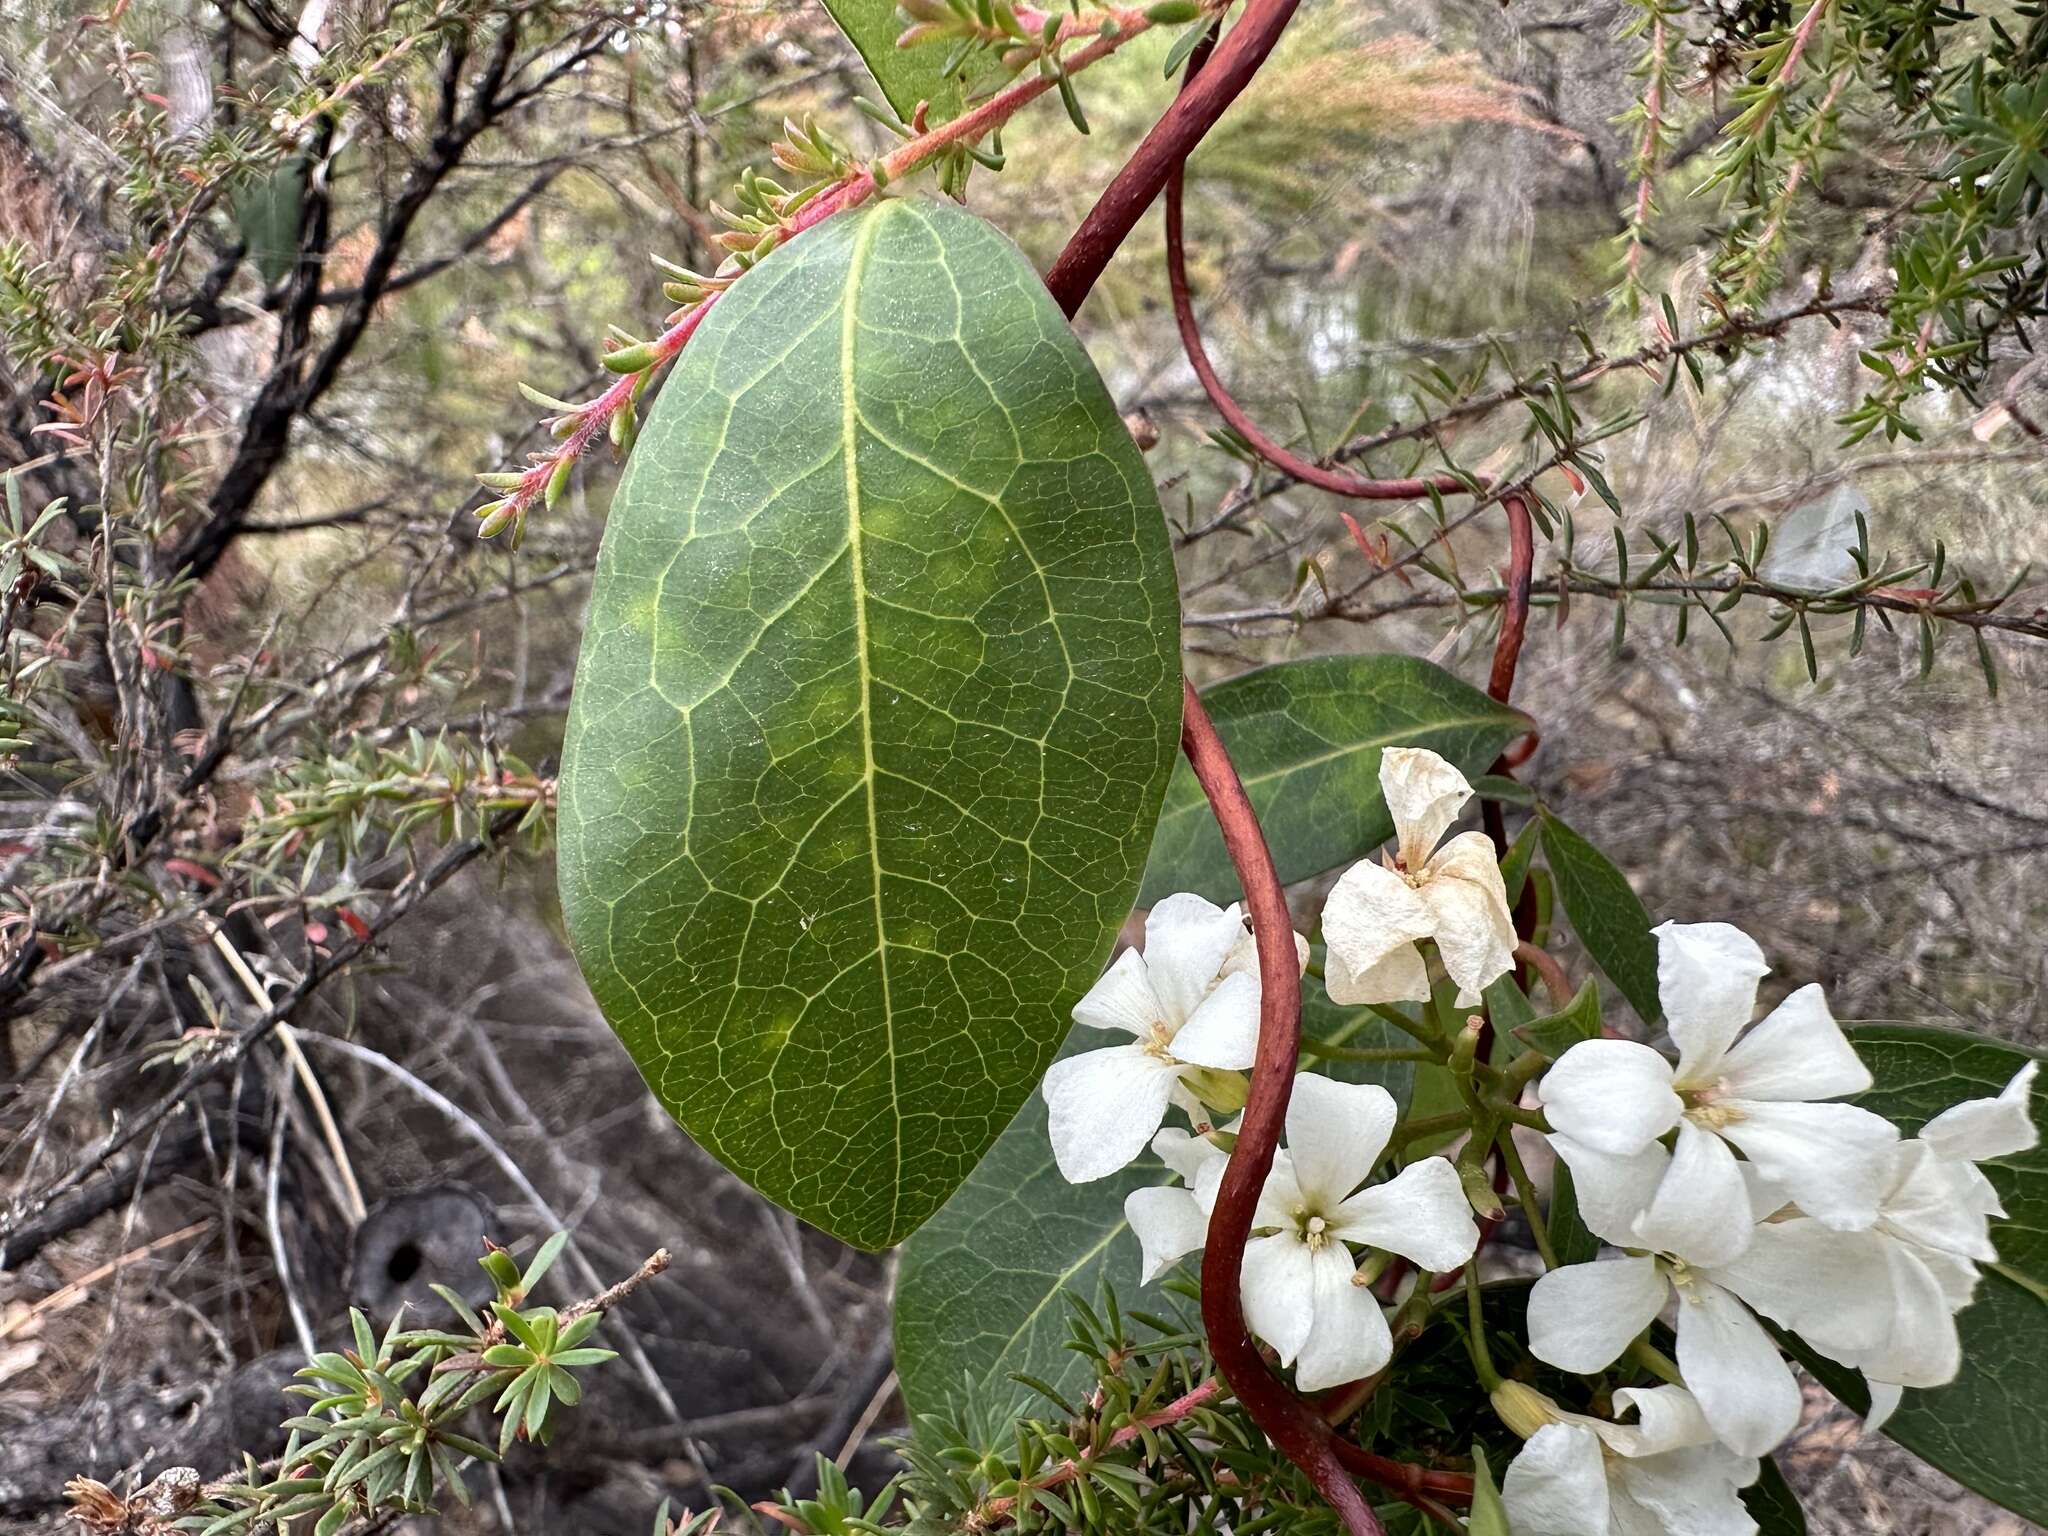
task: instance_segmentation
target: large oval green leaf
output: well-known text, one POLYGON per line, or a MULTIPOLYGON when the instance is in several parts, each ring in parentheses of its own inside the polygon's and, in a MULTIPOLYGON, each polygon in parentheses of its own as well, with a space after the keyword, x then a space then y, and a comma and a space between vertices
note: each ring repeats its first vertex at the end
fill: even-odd
POLYGON ((561 889, 570 938, 595 995, 658 1097, 702 1145, 770 1197, 850 1243, 885 1247, 919 1226, 967 1176, 1044 1071, 1131 905, 1178 736, 1177 589, 1153 483, 1100 381, 1023 255, 993 228, 952 206, 892 199, 823 224, 760 263, 713 311, 660 396, 617 496, 599 559, 566 736, 561 798, 561 889))
MULTIPOLYGON (((1264 667, 1204 690, 1203 699, 1254 802, 1283 882, 1303 879, 1363 856, 1393 835, 1377 778, 1381 751, 1387 745, 1427 746, 1472 775, 1481 774, 1510 740, 1532 728, 1528 718, 1423 659, 1402 655, 1318 657, 1264 667)), ((1220 903, 1239 899, 1238 880, 1203 792, 1184 763, 1170 783, 1140 900, 1147 906, 1176 891, 1194 891, 1220 903)))
MULTIPOLYGON (((970 1178, 902 1250, 894 1308, 895 1358, 904 1399, 913 1414, 940 1411, 963 1399, 998 1420, 1006 1405, 1021 1408, 1034 1394, 1013 1377, 1025 1375, 1066 1393, 1092 1380, 1090 1362, 1066 1347, 1071 1320, 1070 1292, 1093 1303, 1106 1279, 1123 1307, 1167 1311, 1157 1288, 1139 1286, 1140 1248, 1123 1215, 1124 1199, 1133 1189, 1172 1182, 1163 1165, 1149 1153, 1111 1177, 1080 1185, 1069 1184, 1054 1166, 1043 1096, 1034 1094, 970 1178)), ((1086 1050, 1112 1043, 1096 1030, 1078 1029, 1069 1049, 1086 1050)))
MULTIPOLYGON (((1964 1363, 1957 1381, 1938 1389, 1908 1392, 1883 1432, 1962 1483, 2036 1523, 2048 1523, 2048 1415, 2042 1412, 2044 1381, 2048 1381, 2048 1146, 1983 1166, 2007 1212, 1992 1229, 2000 1264, 1984 1271, 1975 1299, 1957 1318, 1964 1363)), ((1963 1100, 1995 1096, 2034 1055, 2018 1047, 1940 1028, 1886 1025, 1855 1028, 1850 1035, 1876 1084, 1855 1102, 1894 1121, 1909 1137, 1936 1114, 1963 1100)), ((1802 1349, 1799 1356, 1829 1388, 1859 1408, 1865 1403, 1859 1376, 1802 1349)), ((2048 1105, 2037 1091, 2032 1108, 2037 1124, 2048 1134, 2048 1105)))

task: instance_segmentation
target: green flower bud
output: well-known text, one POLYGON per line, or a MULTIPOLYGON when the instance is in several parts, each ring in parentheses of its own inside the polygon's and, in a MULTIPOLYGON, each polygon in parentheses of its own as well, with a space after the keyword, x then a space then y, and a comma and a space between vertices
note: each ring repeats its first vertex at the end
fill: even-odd
POLYGON ((1189 1072, 1182 1081, 1206 1105, 1222 1115, 1232 1115, 1244 1108, 1248 1095, 1248 1081, 1244 1073, 1204 1068, 1189 1072))

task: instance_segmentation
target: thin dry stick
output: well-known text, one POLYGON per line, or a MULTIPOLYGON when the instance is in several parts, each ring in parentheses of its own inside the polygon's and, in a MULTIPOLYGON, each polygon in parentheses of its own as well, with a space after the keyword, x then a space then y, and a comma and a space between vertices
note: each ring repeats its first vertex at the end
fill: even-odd
MULTIPOLYGON (((344 1188, 346 1215, 358 1225, 367 1218, 367 1206, 324 1090, 298 1043, 296 1032, 287 1024, 280 1023, 276 1031, 282 1048, 307 1096, 344 1188)), ((259 1012, 269 1008, 270 997, 238 949, 208 913, 200 912, 196 917, 259 1012)))
POLYGON ((876 1390, 835 1457, 834 1464, 842 1470, 846 1469, 899 1384, 898 1374, 892 1370, 876 1390))
POLYGON ((0 1340, 4 1340, 25 1328, 37 1318, 47 1313, 61 1310, 90 1290, 93 1285, 135 1263, 211 1229, 214 1223, 209 1218, 162 1236, 105 1262, 32 1303, 23 1312, 0 1321, 0 1340))
MULTIPOLYGON (((569 1234, 569 1227, 504 1148, 461 1107, 389 1057, 354 1042, 322 1034, 308 1034, 303 1040, 343 1053, 392 1078, 441 1113, 484 1151, 550 1226, 569 1234)), ((621 1339, 621 1348, 666 1416, 675 1423, 683 1420, 679 1409, 636 1338, 629 1332, 621 1339)), ((582 1285, 601 1290, 604 1283, 572 1234, 568 1237, 565 1252, 582 1285)))

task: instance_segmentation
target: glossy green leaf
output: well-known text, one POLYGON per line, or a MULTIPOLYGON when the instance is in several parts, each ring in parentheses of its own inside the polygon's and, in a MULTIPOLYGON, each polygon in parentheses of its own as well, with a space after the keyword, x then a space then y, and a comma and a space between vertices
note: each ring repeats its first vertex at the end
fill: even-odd
POLYGON ((1548 1232, 1559 1263, 1565 1265, 1590 1262, 1597 1258, 1602 1242, 1585 1224, 1577 1202, 1575 1189, 1569 1167, 1560 1159, 1554 1163, 1550 1203, 1547 1214, 1548 1232))
POLYGON ((1515 970, 1511 969, 1485 988, 1483 994, 1488 1020, 1493 1026, 1495 1042, 1488 1058, 1496 1064, 1503 1064, 1520 1054, 1524 1048, 1518 1032, 1536 1019, 1536 1010, 1518 983, 1515 970))
MULTIPOLYGON (((1263 667, 1205 690, 1202 697, 1258 811, 1282 881, 1297 881, 1359 858, 1390 838, 1393 829, 1377 782, 1381 751, 1388 745, 1427 746, 1472 775, 1482 772, 1506 744, 1530 728, 1529 719, 1421 658, 1388 655, 1315 658, 1263 667)), ((1239 885, 1205 798, 1190 769, 1179 767, 1169 787, 1140 900, 1148 905, 1176 891, 1195 891, 1221 903, 1239 899, 1239 885)))
MULTIPOLYGON (((1963 1365, 1959 1379, 1944 1388, 1908 1392, 1883 1432, 1958 1481, 2036 1523, 2048 1523, 2048 1415, 2042 1412, 2042 1383, 2048 1380, 2048 1146, 1983 1166, 2008 1214, 1991 1229, 2001 1263, 1985 1270, 1974 1302, 1958 1316, 1963 1365)), ((1995 1096, 2034 1055, 2022 1048, 1952 1031, 1924 1027, 1883 1025, 1855 1028, 1850 1037, 1876 1080, 1874 1088, 1854 1101, 1896 1122, 1909 1137, 1936 1114, 1963 1100, 1995 1096)), ((1859 1411, 1867 1404, 1860 1377, 1801 1348, 1800 1356, 1822 1381, 1859 1411)), ((2037 1090, 2032 1106, 2037 1125, 2048 1134, 2048 1100, 2037 1090)))
POLYGON ((1758 1480, 1741 1493, 1742 1502, 1757 1526, 1756 1536, 1804 1536, 1807 1527, 1803 1508, 1774 1461, 1767 1457, 1761 1461, 1758 1480))
POLYGON ((697 1140, 762 1192, 850 1243, 881 1248, 914 1231, 965 1179, 1043 1073, 1130 908, 1178 738, 1178 593, 1151 478, 1100 381, 1022 253, 991 227, 951 205, 892 199, 821 225, 763 261, 713 311, 661 393, 613 506, 594 582, 561 771, 560 882, 569 935, 595 996, 656 1094, 697 1140))
MULTIPOLYGON (((1123 1201, 1133 1189, 1169 1182, 1167 1170, 1149 1154, 1113 1176, 1081 1185, 1068 1184, 1053 1163, 1043 1097, 1035 1092, 981 1164, 941 1210, 902 1246, 894 1310, 895 1358, 905 1402, 913 1414, 940 1411, 965 1394, 993 1414, 1003 1403, 1024 1404, 1033 1394, 1011 1377, 1029 1375, 1064 1393, 1092 1379, 1088 1361, 1064 1347, 1069 1334, 1069 1291, 1093 1301, 1106 1277, 1123 1307, 1163 1314, 1170 1305, 1155 1287, 1139 1287, 1140 1249, 1123 1216, 1123 1201)), ((1108 1043, 1097 1030, 1077 1030, 1073 1048, 1092 1049, 1108 1043)))
POLYGON ((928 122, 935 127, 958 115, 963 107, 962 82, 942 73, 952 49, 945 40, 928 41, 904 50, 895 44, 908 23, 898 13, 896 0, 824 0, 825 9, 862 57, 887 100, 903 122, 910 123, 920 102, 929 102, 928 122))
POLYGON ((1541 812, 1543 850, 1565 912, 1587 953, 1647 1025, 1662 1018, 1657 995, 1657 950, 1649 915, 1622 872, 1600 851, 1562 820, 1546 810, 1541 812))

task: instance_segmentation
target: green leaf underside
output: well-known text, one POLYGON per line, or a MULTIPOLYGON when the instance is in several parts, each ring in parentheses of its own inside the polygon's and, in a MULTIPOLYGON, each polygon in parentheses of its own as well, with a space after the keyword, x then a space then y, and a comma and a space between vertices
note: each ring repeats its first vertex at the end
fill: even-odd
POLYGON ((941 73, 951 48, 943 41, 929 42, 904 50, 895 46, 907 23, 898 15, 896 0, 824 0, 826 10, 866 63, 887 100, 902 121, 909 124, 920 101, 929 101, 928 123, 936 127, 959 115, 965 105, 961 83, 941 73))
POLYGON ((882 1248, 916 1229, 963 1181, 1042 1075, 1131 905, 1178 736, 1177 593, 1157 493, 1106 391, 1023 255, 990 226, 949 205, 892 199, 825 223, 763 261, 712 312, 663 390, 614 503, 596 574, 563 752, 560 881, 569 936, 595 996, 657 1096, 698 1141, 759 1190, 849 1243, 882 1248))
MULTIPOLYGON (((1170 1305, 1155 1287, 1139 1288, 1140 1247, 1123 1216, 1124 1199, 1134 1189, 1171 1182, 1166 1169, 1149 1153, 1114 1176, 1081 1185, 1067 1184, 1053 1161, 1043 1096, 1035 1092, 980 1165, 940 1212, 904 1244, 894 1307, 895 1357, 905 1403, 912 1414, 938 1412, 969 1392, 977 1414, 1023 1405, 1035 1395, 1012 1376, 1029 1375, 1064 1393, 1085 1385, 1093 1375, 1088 1360, 1064 1347, 1069 1334, 1069 1290, 1093 1303, 1106 1277, 1121 1306, 1164 1315, 1170 1305)), ((1093 1049, 1115 1043, 1098 1030, 1076 1028, 1069 1050, 1093 1049)))
MULTIPOLYGON (((1983 1166, 2008 1214, 1991 1228, 2000 1261, 2018 1280, 1985 1268, 1975 1299, 1958 1317, 1963 1365, 1958 1380, 1940 1389, 1908 1391, 1883 1433, 1967 1486, 2036 1523, 2048 1523, 2048 1422, 2042 1384, 2048 1380, 2048 1301, 2028 1287, 2048 1286, 2048 1146, 1983 1166)), ((1910 1137, 1930 1118, 1960 1101, 1997 1095, 2034 1054, 2015 1046, 1936 1028, 1884 1025, 1853 1028, 1849 1035, 1876 1080, 1873 1089, 1853 1101, 1892 1120, 1910 1137)), ((1831 1389, 1860 1411, 1866 1402, 1860 1376, 1800 1348, 1800 1359, 1831 1389)), ((2032 1110, 2038 1127, 2048 1134, 2048 1103, 2037 1089, 2032 1110)))
POLYGON ((1562 820, 1545 811, 1541 813, 1543 849, 1565 912, 1587 953, 1646 1024, 1654 1024, 1662 1017, 1657 994, 1657 949, 1649 914, 1623 874, 1605 855, 1562 820))
MULTIPOLYGON (((1527 717, 1419 657, 1378 655, 1311 658, 1264 667, 1209 688, 1202 695, 1257 810, 1281 878, 1290 883, 1355 860, 1389 839, 1393 830, 1377 780, 1382 749, 1390 745, 1427 746, 1471 776, 1481 773, 1510 741, 1531 728, 1527 717)), ((1147 906, 1176 891, 1193 891, 1222 903, 1239 899, 1239 883, 1206 800, 1191 771, 1182 763, 1169 786, 1140 899, 1147 906)))

